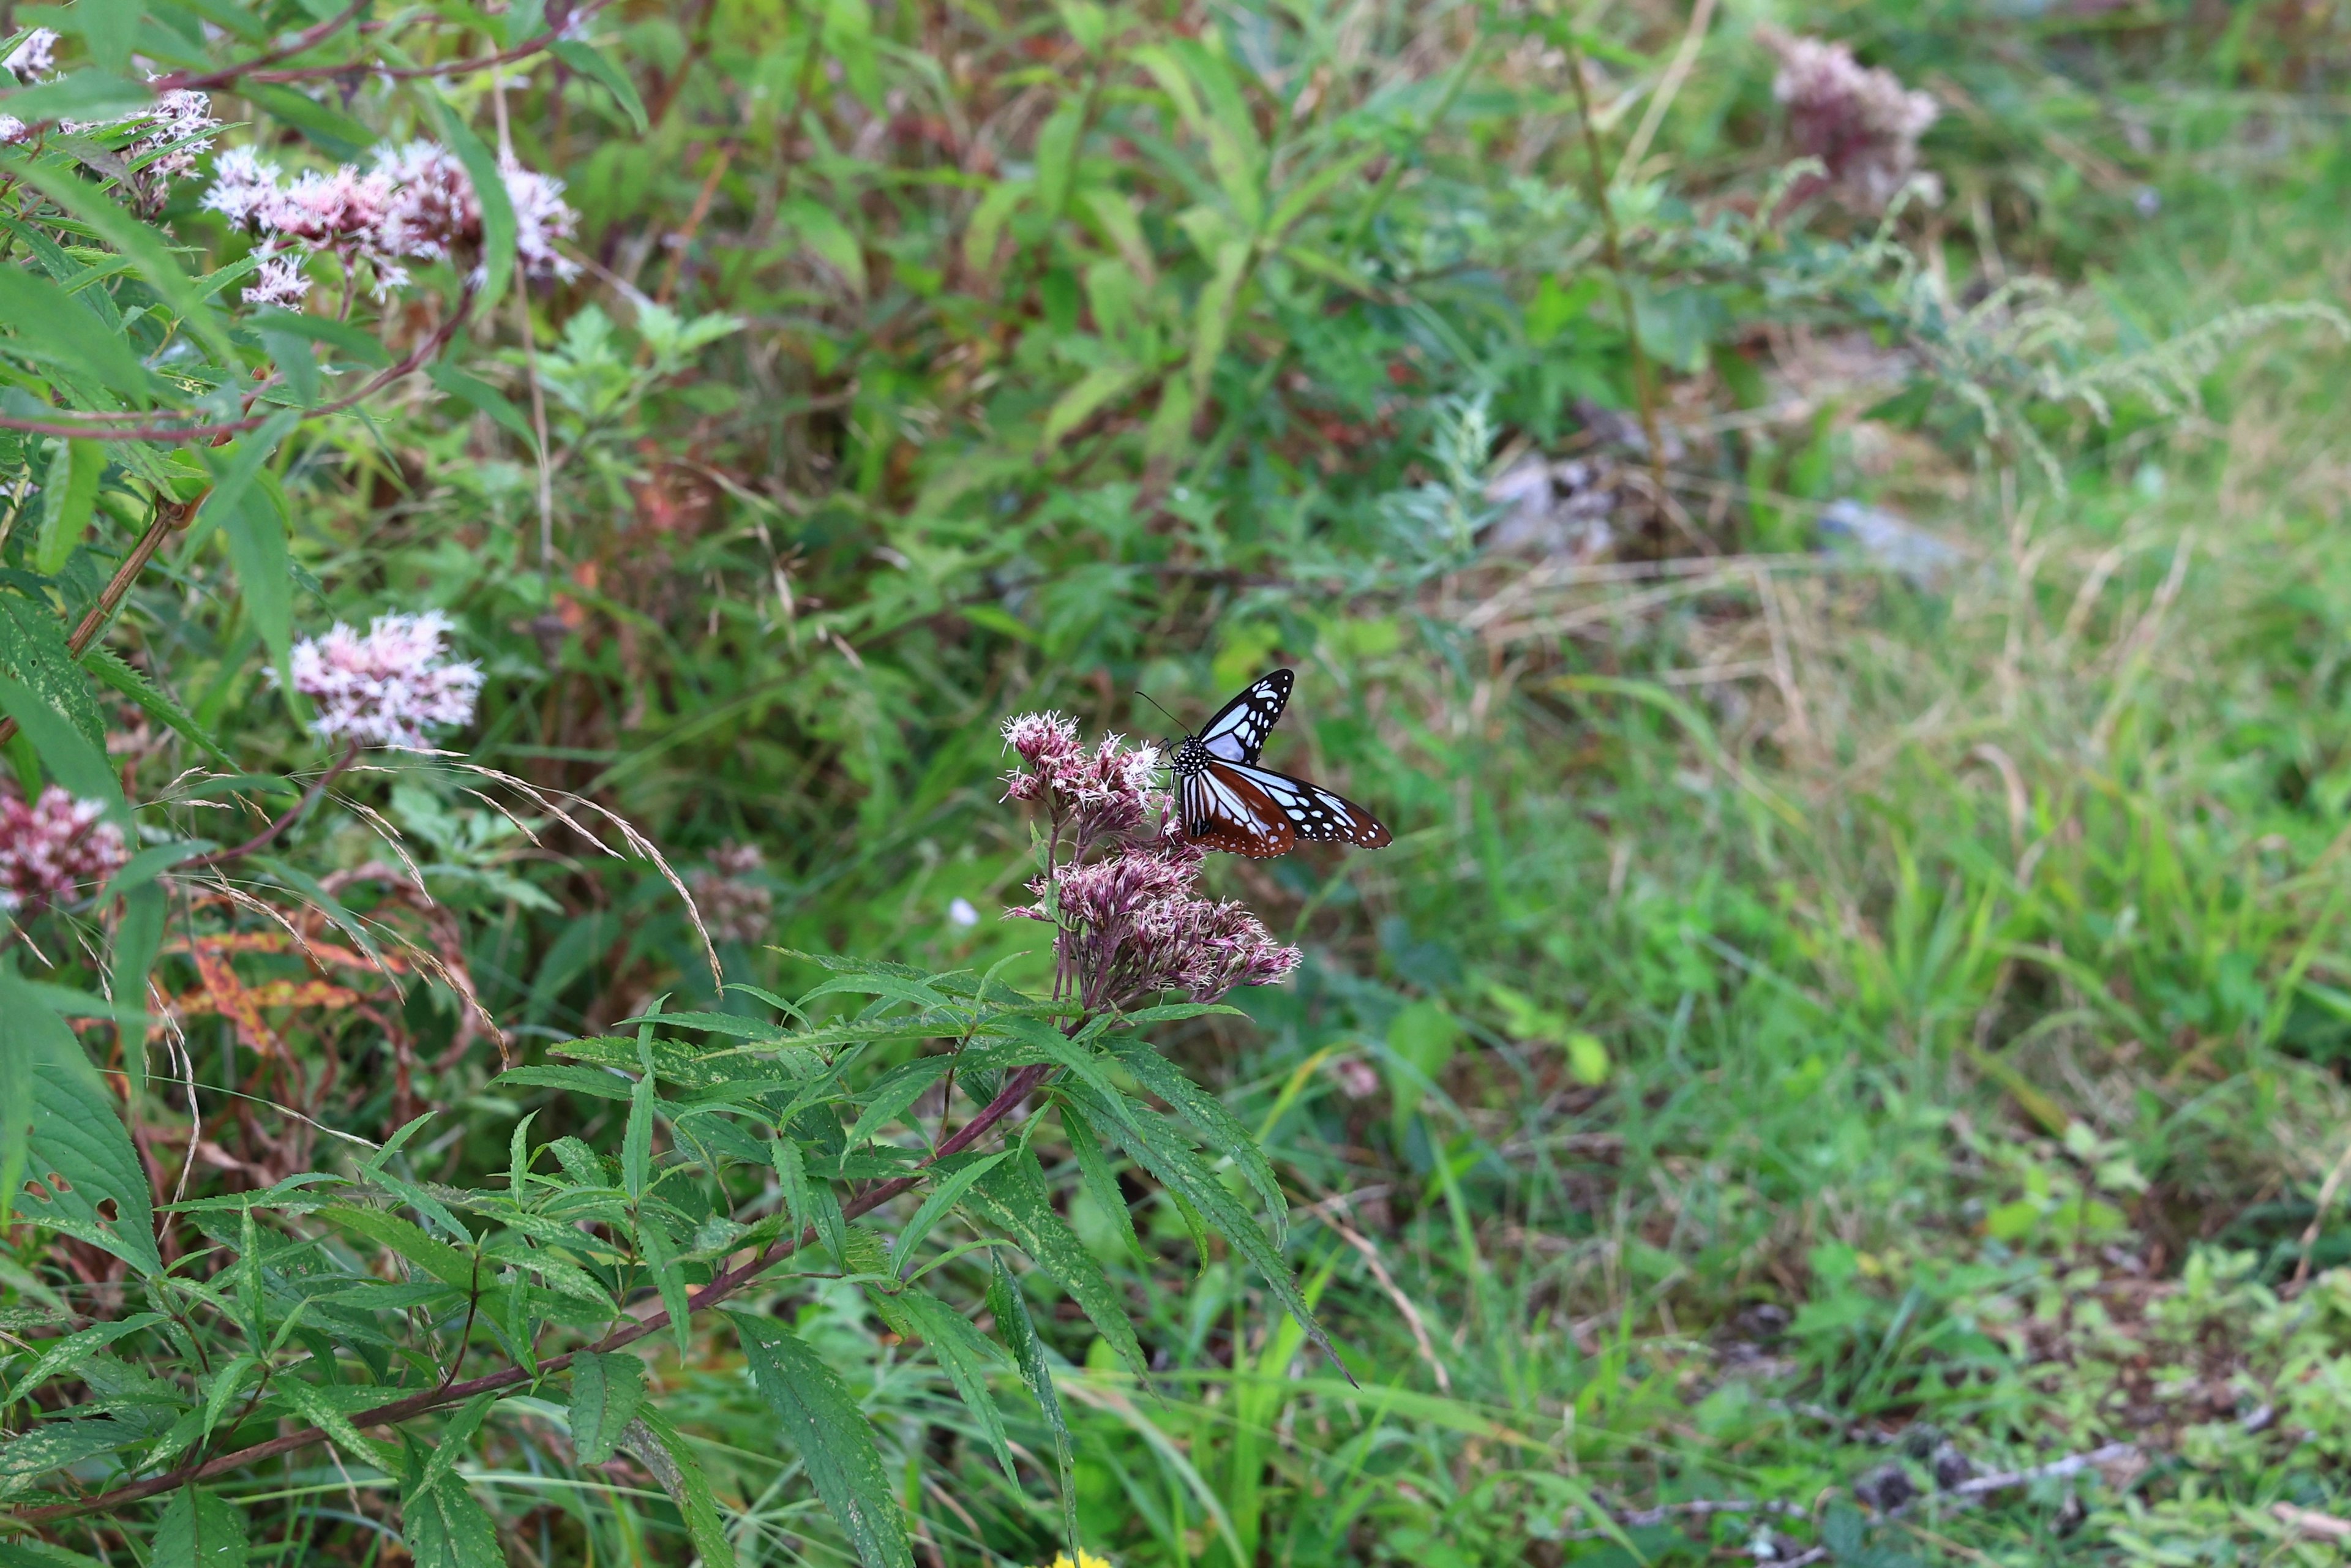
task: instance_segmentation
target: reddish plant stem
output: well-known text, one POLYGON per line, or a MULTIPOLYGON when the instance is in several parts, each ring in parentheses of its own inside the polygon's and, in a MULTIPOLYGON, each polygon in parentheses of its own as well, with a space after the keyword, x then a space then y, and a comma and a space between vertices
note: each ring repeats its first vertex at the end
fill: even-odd
MULTIPOLYGON (((320 1428, 305 1427, 182 1469, 129 1484, 89 1499, 18 1511, 14 1517, 24 1523, 41 1523, 101 1512, 289 1453, 327 1439, 320 1428)), ((578 1351, 541 1360, 537 1375, 519 1365, 429 1390, 353 1415, 350 1421, 358 1427, 392 1426, 479 1395, 524 1385, 569 1366, 578 1351)), ((1038 1063, 1014 1071, 989 1104, 921 1164, 926 1166, 964 1150, 1008 1116, 1055 1069, 1038 1063)), ((775 1264, 819 1239, 812 1226, 795 1238, 777 1240, 743 1263, 721 1272, 688 1296, 688 1312, 700 1312, 742 1291, 775 1264)), ((664 1308, 611 1333, 586 1351, 601 1354, 616 1350, 665 1329, 672 1320, 664 1308)), ((918 1177, 909 1175, 880 1184, 841 1205, 845 1218, 855 1218, 918 1185, 918 1177)))
POLYGON ((333 780, 355 763, 360 751, 358 740, 350 741, 343 755, 311 785, 296 806, 242 844, 183 862, 172 869, 182 873, 229 862, 266 848, 310 809, 333 780))

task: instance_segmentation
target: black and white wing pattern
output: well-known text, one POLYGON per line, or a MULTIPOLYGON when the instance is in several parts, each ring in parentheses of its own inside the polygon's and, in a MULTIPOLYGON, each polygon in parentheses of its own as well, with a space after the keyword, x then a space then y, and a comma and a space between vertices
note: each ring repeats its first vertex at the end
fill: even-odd
POLYGON ((1268 737, 1282 713, 1294 685, 1294 673, 1283 667, 1259 678, 1224 706, 1195 737, 1212 758, 1221 761, 1255 764, 1268 737))
POLYGON ((1307 780, 1255 765, 1269 732, 1281 713, 1294 681, 1286 668, 1263 676, 1219 710, 1199 735, 1186 737, 1171 759, 1185 835, 1205 848, 1266 859, 1288 853, 1301 839, 1378 848, 1392 841, 1390 831, 1361 807, 1307 780))

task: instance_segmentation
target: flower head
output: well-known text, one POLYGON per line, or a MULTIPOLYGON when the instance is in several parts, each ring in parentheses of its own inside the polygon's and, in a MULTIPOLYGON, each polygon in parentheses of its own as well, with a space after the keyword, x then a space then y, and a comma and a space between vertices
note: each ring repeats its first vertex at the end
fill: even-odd
POLYGON ((389 614, 376 617, 365 636, 339 622, 322 637, 303 639, 292 648, 293 686, 315 701, 318 711, 310 727, 320 737, 344 737, 357 744, 415 747, 427 744, 426 727, 460 727, 471 721, 484 677, 477 664, 447 662, 443 643, 453 623, 438 611, 417 614, 389 614))
POLYGON ((220 153, 214 162, 214 180, 200 202, 203 207, 221 213, 232 225, 246 228, 256 228, 282 197, 282 174, 278 165, 264 161, 250 148, 237 147, 220 153))
POLYGON ((696 906, 715 940, 754 943, 768 933, 773 913, 771 890, 754 880, 763 870, 763 857, 757 846, 728 841, 711 852, 707 869, 692 873, 688 881, 696 906))
POLYGON ((51 785, 31 804, 13 793, 0 797, 0 910, 27 915, 81 886, 101 882, 126 862, 128 852, 123 834, 116 825, 102 820, 103 808, 99 801, 76 799, 59 786, 51 785))
POLYGON ((301 256, 298 254, 287 253, 264 256, 254 276, 256 281, 243 290, 243 300, 248 305, 275 307, 289 310, 300 309, 312 282, 303 272, 301 256))
POLYGON ((501 172, 517 224, 517 253, 518 264, 526 276, 568 280, 578 275, 580 267, 556 250, 556 241, 573 237, 579 214, 562 199, 563 181, 508 164, 501 172))
POLYGON ((1042 801, 1053 821, 1048 866, 1028 884, 1037 902, 1007 913, 1053 924, 1061 988, 1090 1007, 1123 1006, 1163 991, 1183 991, 1196 1000, 1214 1000, 1238 986, 1270 984, 1290 973, 1301 958, 1297 949, 1278 943, 1256 915, 1238 903, 1207 899, 1197 887, 1204 852, 1165 820, 1156 832, 1145 830, 1151 813, 1165 813, 1169 799, 1157 786, 1163 765, 1156 748, 1107 737, 1090 753, 1080 745, 1074 723, 1057 715, 1030 713, 1008 723, 1003 733, 1027 766, 1012 774, 1008 798, 1042 801))
POLYGON ((1848 45, 1766 30, 1759 34, 1782 62, 1773 87, 1775 99, 1788 106, 1792 140, 1803 153, 1820 159, 1839 195, 1854 207, 1869 212, 1881 212, 1915 173, 1919 137, 1940 114, 1936 99, 1928 93, 1907 89, 1889 70, 1861 68, 1848 45))
POLYGON ((28 85, 47 76, 55 69, 55 47, 60 35, 48 27, 34 27, 0 63, 0 68, 14 75, 18 82, 28 85))

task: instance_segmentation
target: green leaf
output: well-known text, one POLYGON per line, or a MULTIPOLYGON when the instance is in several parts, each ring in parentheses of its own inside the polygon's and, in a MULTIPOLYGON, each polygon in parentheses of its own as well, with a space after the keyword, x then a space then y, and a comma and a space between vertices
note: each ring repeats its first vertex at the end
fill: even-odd
POLYGON ((152 90, 101 70, 83 69, 47 83, 0 95, 0 111, 30 124, 58 119, 90 120, 110 120, 154 103, 152 90))
POLYGON ((440 1474, 428 1484, 417 1484, 427 1471, 413 1439, 407 1449, 411 1479, 402 1498, 402 1538, 414 1560, 415 1568, 503 1568, 506 1561, 491 1518, 473 1497, 464 1480, 454 1474, 440 1474))
POLYGON ((577 1459, 585 1465, 608 1463, 627 1427, 635 1419, 643 1397, 643 1364, 635 1355, 583 1351, 576 1354, 571 1364, 572 1382, 569 1406, 570 1433, 577 1459))
POLYGON ((935 1184, 900 1233, 894 1249, 901 1273, 911 1267, 916 1248, 945 1214, 959 1202, 971 1184, 1008 1156, 1010 1151, 1001 1150, 952 1169, 935 1184))
POLYGON ((338 1401, 319 1385, 291 1375, 279 1378, 271 1385, 274 1394, 327 1436, 340 1448, 360 1462, 389 1472, 398 1469, 398 1457, 388 1446, 364 1437, 338 1401))
POLYGON ((1054 1442, 1066 1533, 1074 1552, 1078 1538, 1075 1482, 1071 1438, 1041 1341, 1037 1334, 1019 1283, 1006 1266, 1000 1254, 991 1254, 992 1274, 985 1300, 1021 1375, 1039 1405, 1054 1442))
MULTIPOLYGON (((89 524, 107 460, 103 443, 76 440, 57 444, 61 449, 51 462, 45 479, 41 526, 33 554, 33 565, 44 576, 54 577, 61 570, 89 524)), ((0 268, 0 277, 28 277, 20 268, 0 268)), ((85 310, 79 315, 96 324, 85 310)))
POLYGON ((99 1419, 47 1421, 0 1446, 0 1499, 23 1490, 43 1475, 121 1448, 140 1437, 141 1430, 126 1423, 99 1419))
POLYGON ((217 766, 233 767, 233 760, 204 727, 196 722, 182 706, 103 643, 93 643, 81 657, 80 664, 113 690, 135 703, 152 717, 156 718, 198 747, 217 766))
POLYGON ((466 1453, 472 1438, 498 1396, 495 1391, 486 1390, 473 1396, 447 1424, 438 1443, 413 1484, 420 1488, 430 1487, 456 1473, 455 1466, 466 1453))
POLYGON ((492 421, 513 435, 533 453, 537 450, 536 434, 528 417, 512 402, 494 387, 445 361, 435 363, 428 371, 429 380, 443 391, 490 417, 492 421))
POLYGON ((141 276, 224 367, 241 362, 222 322, 168 250, 159 232, 135 218, 98 187, 54 162, 31 160, 21 153, 0 156, 0 168, 41 193, 87 225, 99 237, 134 263, 141 276))
POLYGON ((1110 1218, 1127 1251, 1140 1261, 1149 1260, 1135 1231, 1128 1202, 1106 1155, 1082 1117, 1065 1110, 1061 1121, 1081 1171, 1081 1183, 1096 1207, 1110 1218))
POLYGON ((336 109, 289 87, 246 81, 237 84, 240 94, 296 130, 332 160, 354 162, 365 157, 374 138, 369 128, 336 109))
POLYGON ((292 694, 290 658, 293 602, 293 585, 284 523, 274 506, 254 486, 256 476, 284 437, 302 417, 299 410, 282 410, 259 429, 239 439, 224 461, 214 458, 216 485, 205 508, 219 518, 236 569, 243 599, 279 672, 283 689, 292 694))
POLYGON ((557 1088, 601 1098, 627 1102, 633 1101, 635 1091, 633 1083, 600 1069, 555 1065, 537 1065, 508 1070, 492 1081, 495 1085, 557 1088))
POLYGON ((119 822, 129 821, 129 811, 118 779, 100 747, 91 743, 64 715, 24 683, 0 675, 0 709, 15 719, 51 778, 77 798, 100 801, 119 822))
POLYGON ((1216 1097, 1201 1088, 1147 1043, 1131 1037, 1113 1040, 1109 1049, 1146 1090, 1176 1109, 1211 1149, 1231 1160, 1267 1205, 1276 1246, 1287 1245, 1287 1200, 1274 1170, 1249 1130, 1216 1097))
POLYGON ((1228 337, 1237 301, 1254 249, 1252 242, 1242 237, 1226 240, 1215 253, 1212 276, 1201 291, 1196 303, 1188 371, 1189 388, 1196 405, 1207 400, 1214 370, 1228 337))
POLYGON ((87 677, 72 655, 62 620, 43 601, 16 594, 0 594, 0 653, 11 672, 69 719, 89 745, 103 751, 107 725, 90 694, 87 677))
POLYGON ((174 1493, 156 1530, 151 1561, 152 1568, 245 1568, 248 1552, 246 1527, 243 1511, 208 1489, 188 1485, 174 1493))
POLYGON ((383 1211, 338 1204, 318 1210, 319 1218, 385 1246, 427 1275, 458 1290, 470 1291, 477 1279, 474 1262, 465 1252, 428 1234, 412 1222, 383 1211))
POLYGON ((1038 444, 1040 453, 1049 452, 1100 409, 1129 392, 1147 376, 1147 367, 1128 363, 1115 363, 1093 368, 1059 396, 1047 413, 1038 444))
POLYGON ((1002 1354, 959 1311, 918 1288, 909 1288, 888 1299, 917 1335, 929 1346, 966 1406, 972 1413, 1008 1478, 1018 1485, 1018 1477, 1000 1411, 987 1383, 990 1364, 1002 1354))
POLYGON ((650 1469, 678 1508, 704 1568, 734 1568, 737 1559, 705 1472, 674 1424, 655 1407, 646 1406, 626 1433, 626 1445, 650 1469))
POLYGON ((746 1352, 757 1387, 778 1422, 782 1437, 799 1450, 813 1486, 867 1568, 913 1568, 904 1523, 866 1419, 835 1373, 780 1322, 729 1312, 746 1352))
POLYGON ((1343 1370, 1344 1364, 1314 1316, 1279 1249, 1164 1117, 1140 1107, 1122 1106, 1116 1112, 1098 1102, 1083 1087, 1067 1085, 1064 1092, 1101 1135, 1118 1140, 1133 1157, 1170 1192, 1186 1203, 1251 1264, 1276 1298, 1322 1349, 1343 1370))
POLYGON ((440 123, 446 142, 466 170, 482 213, 484 279, 475 305, 476 313, 486 317, 501 298, 516 267, 517 221, 500 169, 493 154, 458 114, 437 98, 427 98, 428 108, 440 123))
POLYGON ((10 1376, 8 1384, 11 1398, 20 1398, 49 1378, 74 1370, 89 1355, 120 1339, 164 1320, 158 1313, 143 1312, 119 1322, 99 1323, 48 1343, 30 1367, 21 1375, 10 1376))
POLYGON ((32 1123, 20 1173, 29 1180, 20 1197, 25 1220, 59 1230, 122 1259, 143 1274, 153 1276, 162 1269, 153 1235, 153 1212, 145 1174, 111 1099, 65 1022, 36 997, 13 969, 0 968, 0 1054, 30 1062, 32 1123))
MULTIPOLYGON (((649 1051, 645 1051, 642 1073, 632 1087, 622 1144, 622 1174, 624 1189, 632 1202, 641 1199, 651 1181, 652 1165, 651 1146, 655 1097, 655 1077, 649 1051)), ((641 1048, 651 1042, 641 1040, 641 1048)))
POLYGON ((769 1142, 770 1157, 776 1168, 795 1230, 802 1232, 812 1226, 845 1270, 848 1265, 847 1228, 837 1197, 828 1182, 809 1177, 799 1145, 788 1137, 779 1137, 769 1142))
POLYGON ((1110 1286, 1101 1265, 1052 1207, 1050 1193, 1035 1155, 1023 1148, 976 1182, 972 1191, 974 1206, 1011 1238, 1033 1262, 1077 1302, 1090 1321, 1140 1378, 1149 1376, 1148 1368, 1119 1294, 1110 1286))
MULTIPOLYGON (((162 888, 149 880, 125 893, 110 955, 110 979, 123 1061, 129 1070, 132 1103, 145 1090, 149 978, 164 934, 169 906, 162 888)), ((182 846, 159 846, 172 851, 182 846)))
POLYGON ((601 51, 581 39, 562 39, 552 45, 552 52, 559 60, 606 88, 631 120, 636 131, 642 136, 649 128, 649 120, 640 96, 627 74, 601 51))
POLYGON ((954 1061, 950 1056, 935 1056, 917 1059, 891 1071, 862 1097, 865 1105, 847 1135, 852 1148, 862 1144, 894 1119, 946 1073, 954 1061))
POLYGON ((682 1361, 691 1356, 691 1311, 683 1272, 658 1217, 641 1209, 636 1217, 635 1234, 643 1260, 654 1277, 682 1361))
POLYGON ((778 216, 817 257, 841 276, 852 293, 861 298, 867 292, 868 276, 861 243, 834 211, 810 198, 795 198, 781 204, 778 216))

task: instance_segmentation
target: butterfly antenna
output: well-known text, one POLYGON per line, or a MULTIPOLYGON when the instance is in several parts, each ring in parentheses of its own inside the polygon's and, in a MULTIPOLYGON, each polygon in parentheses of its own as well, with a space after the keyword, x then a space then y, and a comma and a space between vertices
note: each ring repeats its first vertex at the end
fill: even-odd
MULTIPOLYGON (((1179 730, 1183 730, 1182 722, 1147 694, 1138 690, 1134 694, 1147 702, 1177 725, 1179 730)), ((1187 729, 1182 732, 1188 734, 1187 729)))

